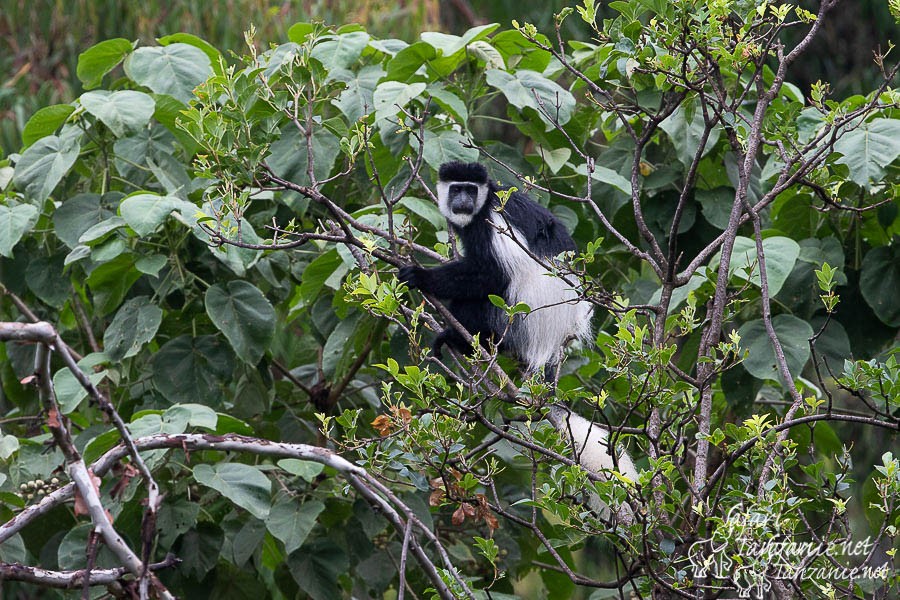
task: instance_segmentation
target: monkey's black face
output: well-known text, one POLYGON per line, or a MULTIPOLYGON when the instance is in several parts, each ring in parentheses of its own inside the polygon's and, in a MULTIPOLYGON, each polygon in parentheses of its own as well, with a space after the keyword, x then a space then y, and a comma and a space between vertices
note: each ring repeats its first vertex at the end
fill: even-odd
POLYGON ((457 215, 472 215, 475 211, 478 193, 478 185, 469 183, 454 183, 449 186, 449 207, 452 212, 457 215))
POLYGON ((461 228, 466 227, 484 206, 488 195, 488 185, 467 181, 439 181, 437 186, 439 207, 442 214, 454 225, 461 228))

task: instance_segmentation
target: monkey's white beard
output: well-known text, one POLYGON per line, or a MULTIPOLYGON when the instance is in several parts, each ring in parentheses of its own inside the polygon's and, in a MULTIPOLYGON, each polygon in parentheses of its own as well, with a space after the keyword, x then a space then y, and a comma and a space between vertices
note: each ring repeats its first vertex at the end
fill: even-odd
MULTIPOLYGON (((638 474, 630 455, 623 451, 616 454, 617 467, 614 462, 607 431, 559 404, 555 404, 550 407, 549 420, 560 433, 574 446, 578 463, 587 470, 608 479, 610 478, 609 471, 615 470, 637 483, 638 474)), ((610 507, 603 503, 596 494, 590 493, 587 504, 602 517, 610 515, 610 507)), ((634 518, 630 505, 624 504, 613 509, 619 521, 629 525, 634 518)))
POLYGON ((559 363, 563 345, 571 338, 587 342, 592 336, 590 323, 592 308, 588 302, 579 301, 577 291, 563 279, 555 276, 527 253, 528 244, 523 234, 517 229, 508 225, 499 214, 491 213, 491 222, 501 231, 511 230, 507 233, 496 232, 493 239, 494 250, 503 268, 510 277, 507 302, 511 306, 523 301, 531 308, 531 312, 523 317, 517 317, 508 335, 508 342, 520 359, 526 362, 529 372, 535 372, 549 363, 559 363))

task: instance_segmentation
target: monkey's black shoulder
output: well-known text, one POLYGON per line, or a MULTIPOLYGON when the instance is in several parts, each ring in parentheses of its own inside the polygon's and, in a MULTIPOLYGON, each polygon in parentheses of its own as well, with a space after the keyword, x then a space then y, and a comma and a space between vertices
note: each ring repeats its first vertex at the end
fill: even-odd
POLYGON ((442 164, 439 171, 439 180, 446 182, 469 182, 479 184, 486 184, 488 181, 488 174, 486 168, 482 165, 478 163, 464 163, 457 161, 442 164))
POLYGON ((546 208, 537 203, 526 194, 521 192, 513 192, 503 209, 506 219, 518 229, 526 239, 530 250, 540 257, 551 257, 563 252, 576 250, 576 244, 562 223, 546 208))

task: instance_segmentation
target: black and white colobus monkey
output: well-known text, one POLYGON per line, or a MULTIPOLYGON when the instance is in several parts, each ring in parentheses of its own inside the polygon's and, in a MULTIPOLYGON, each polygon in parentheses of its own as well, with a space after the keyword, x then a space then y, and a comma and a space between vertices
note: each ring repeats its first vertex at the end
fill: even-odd
MULTIPOLYGON (((486 168, 478 163, 449 162, 441 165, 437 187, 439 208, 461 240, 465 251, 462 258, 435 268, 404 266, 399 272, 400 281, 447 301, 450 312, 472 334, 479 334, 482 341, 500 341, 500 349, 517 356, 532 374, 544 366, 546 375, 552 375, 561 358, 563 347, 570 338, 586 340, 590 337, 591 304, 579 300, 576 290, 561 278, 550 275, 546 267, 559 253, 576 250, 575 243, 561 222, 550 212, 523 193, 513 192, 500 212, 499 187, 489 180, 486 168), (488 300, 490 294, 501 296, 509 306, 524 301, 532 310, 528 315, 516 317, 507 331, 507 315, 488 300)), ((574 446, 579 463, 586 469, 601 474, 614 467, 633 480, 638 479, 635 467, 627 453, 618 453, 614 461, 606 430, 555 402, 550 409, 549 420, 574 446)), ((447 328, 436 337, 433 350, 440 356, 440 348, 446 344, 466 354, 473 349, 455 329, 447 328)), ((587 504, 603 515, 610 509, 591 493, 587 504)), ((629 521, 631 517, 627 505, 614 510, 619 519, 629 521)))
MULTIPOLYGON (((525 364, 530 373, 545 367, 547 375, 556 370, 564 344, 571 338, 586 339, 590 337, 591 304, 578 300, 578 293, 561 278, 552 276, 544 266, 560 253, 577 249, 575 243, 561 222, 549 211, 520 192, 512 193, 500 213, 499 187, 489 180, 486 168, 478 163, 449 162, 441 165, 437 187, 439 208, 463 243, 464 255, 461 259, 430 269, 413 266, 402 267, 398 277, 410 286, 449 301, 448 308, 455 318, 472 334, 479 334, 482 341, 500 341, 500 349, 513 355, 525 364), (507 330, 508 319, 505 313, 490 302, 488 295, 501 296, 510 307, 522 301, 532 309, 529 315, 516 317, 507 330)), ((433 345, 437 355, 445 344, 467 354, 473 349, 455 329, 447 328, 438 335, 433 345)))

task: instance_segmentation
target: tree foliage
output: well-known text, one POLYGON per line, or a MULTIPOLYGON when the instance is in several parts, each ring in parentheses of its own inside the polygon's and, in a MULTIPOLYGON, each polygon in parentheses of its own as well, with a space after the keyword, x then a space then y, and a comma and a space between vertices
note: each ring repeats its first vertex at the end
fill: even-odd
MULTIPOLYGON (((593 0, 559 12, 552 32, 527 24, 477 26, 459 36, 427 31, 417 42, 375 38, 360 27, 296 23, 283 43, 263 49, 248 31, 246 55, 231 59, 197 36, 176 33, 146 47, 116 38, 82 52, 76 72, 88 90, 72 103, 42 108, 25 125, 22 151, 0 164, 0 256, 3 420, 0 436, 0 578, 11 591, 89 586, 135 597, 478 597, 604 595, 607 588, 646 597, 712 597, 722 589, 855 598, 897 589, 893 555, 900 517, 897 445, 900 368, 897 364, 900 98, 891 86, 898 68, 877 54, 884 84, 864 95, 833 99, 822 81, 806 91, 790 84, 790 70, 837 2, 825 0, 814 14, 792 4, 764 2, 628 0, 611 4, 617 16, 600 20, 593 0), (555 390, 486 346, 470 356, 433 356, 427 345, 450 315, 438 300, 411 292, 396 280, 396 266, 450 261, 458 249, 433 201, 436 168, 446 160, 483 161, 495 178, 548 205, 580 244, 555 275, 578 279, 582 297, 595 305, 596 344, 570 348, 555 390), (640 477, 585 471, 574 448, 546 419, 550 401, 566 404, 609 432, 610 441, 635 457, 640 477), (567 19, 580 19, 593 30, 590 40, 565 40, 560 32, 567 19), (836 562, 870 569, 851 578, 821 569, 836 562), (866 538, 870 551, 841 555, 828 549, 866 538), (766 543, 809 542, 806 554, 788 554, 766 543), (620 509, 595 512, 586 498, 620 509)), ((506 306, 512 320, 531 309, 506 306)))

